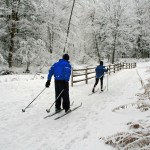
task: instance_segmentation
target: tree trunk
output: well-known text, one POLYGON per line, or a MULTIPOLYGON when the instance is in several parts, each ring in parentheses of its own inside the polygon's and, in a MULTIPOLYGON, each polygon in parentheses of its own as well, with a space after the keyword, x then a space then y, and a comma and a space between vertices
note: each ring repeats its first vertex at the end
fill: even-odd
MULTIPOLYGON (((96 36, 96 32, 94 28, 94 24, 95 16, 95 9, 94 7, 94 11, 92 15, 92 26, 94 31, 95 43, 97 53, 99 62, 100 64, 100 54, 99 50, 98 43, 96 36)), ((95 4, 95 1, 94 2, 95 4)))
POLYGON ((64 48, 63 52, 65 53, 66 51, 66 46, 69 34, 70 29, 70 25, 72 16, 75 3, 75 0, 73 0, 73 3, 71 12, 68 25, 67 34, 64 48))
POLYGON ((115 58, 116 45, 117 32, 114 37, 113 49, 112 56, 112 62, 110 63, 114 64, 115 58))
POLYGON ((30 73, 29 66, 30 68, 30 62, 27 62, 27 67, 25 73, 30 73))
POLYGON ((49 52, 52 53, 52 36, 49 25, 48 24, 48 28, 47 26, 48 30, 47 28, 48 32, 49 43, 48 46, 49 52))
POLYGON ((96 48, 98 56, 99 62, 100 64, 100 55, 98 46, 98 42, 96 36, 95 34, 95 36, 96 48))
POLYGON ((10 35, 10 45, 8 55, 8 64, 10 69, 12 66, 13 55, 15 43, 14 42, 15 35, 17 31, 16 26, 16 25, 18 18, 18 9, 20 1, 21 0, 13 0, 12 5, 12 9, 11 20, 10 35), (18 1, 18 5, 16 4, 18 1))
POLYGON ((53 48, 54 38, 54 30, 53 32, 54 28, 54 18, 55 14, 54 13, 55 13, 55 9, 54 8, 55 8, 54 1, 56 0, 53 0, 53 12, 52 20, 53 24, 52 22, 52 27, 51 40, 51 44, 52 50, 53 52, 53 48))

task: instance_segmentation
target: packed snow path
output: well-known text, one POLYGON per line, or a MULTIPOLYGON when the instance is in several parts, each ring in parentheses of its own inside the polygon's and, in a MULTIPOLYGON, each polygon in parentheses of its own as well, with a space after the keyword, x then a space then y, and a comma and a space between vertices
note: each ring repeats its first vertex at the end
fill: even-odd
MULTIPOLYGON (((85 84, 82 82, 74 85, 74 87, 70 87, 70 100, 74 102, 74 107, 82 102, 83 106, 77 110, 58 120, 53 120, 57 116, 45 119, 42 118, 49 114, 45 111, 54 101, 54 86, 52 81, 50 87, 51 88, 46 89, 27 110, 23 113, 21 109, 26 107, 43 89, 46 81, 46 74, 44 79, 38 79, 30 80, 35 75, 16 75, 0 76, 0 150, 72 150, 112 150, 113 148, 106 145, 99 141, 99 137, 111 135, 115 133, 126 129, 126 121, 130 119, 134 119, 134 116, 130 116, 114 113, 111 110, 119 105, 133 102, 137 100, 135 94, 138 93, 141 87, 139 80, 136 69, 129 69, 127 70, 122 70, 116 73, 109 76, 108 81, 108 92, 107 89, 102 93, 100 95, 98 92, 90 96, 87 95, 91 93, 92 88, 94 84, 95 80, 90 80, 89 84, 85 84)), ((107 85, 107 76, 105 76, 104 81, 104 85, 107 85)), ((51 111, 52 113, 54 110, 54 106, 51 111)), ((97 87, 99 89, 99 83, 97 87)))

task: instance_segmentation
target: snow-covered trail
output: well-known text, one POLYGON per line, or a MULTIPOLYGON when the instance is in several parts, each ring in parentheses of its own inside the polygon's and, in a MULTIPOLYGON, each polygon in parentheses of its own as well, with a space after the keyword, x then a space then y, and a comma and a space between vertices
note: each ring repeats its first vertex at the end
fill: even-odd
MULTIPOLYGON (((31 77, 24 77, 26 80, 18 78, 21 77, 16 75, 11 76, 11 82, 9 76, 0 77, 0 146, 0 150, 71 150, 97 150, 101 149, 106 150, 112 150, 113 148, 105 145, 99 141, 99 137, 104 136, 110 135, 119 131, 125 130, 126 128, 125 124, 122 121, 122 127, 116 120, 120 119, 121 114, 117 114, 112 112, 111 110, 119 105, 133 102, 137 100, 135 94, 139 91, 141 87, 138 76, 135 69, 128 70, 122 70, 108 77, 108 83, 109 87, 102 94, 96 93, 90 96, 88 96, 92 89, 95 80, 90 80, 89 84, 80 83, 73 86, 75 87, 70 87, 70 97, 71 101, 74 101, 74 106, 80 104, 81 101, 83 104, 82 108, 58 120, 54 120, 55 117, 44 119, 42 118, 47 115, 46 110, 54 101, 54 87, 53 82, 48 90, 47 89, 42 93, 25 113, 22 113, 21 109, 25 107, 43 90, 45 83, 46 79, 42 80, 40 79, 30 80, 31 77)), ((104 82, 106 85, 107 77, 105 77, 104 82)), ((50 111, 53 112, 54 108, 50 111)), ((133 116, 130 117, 133 119, 133 116)))

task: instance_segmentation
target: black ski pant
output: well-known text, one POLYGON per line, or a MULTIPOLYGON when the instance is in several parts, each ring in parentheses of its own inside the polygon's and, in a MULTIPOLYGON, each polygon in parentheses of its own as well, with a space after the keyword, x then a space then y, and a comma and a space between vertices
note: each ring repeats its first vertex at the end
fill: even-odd
POLYGON ((60 96, 57 100, 55 104, 55 108, 58 109, 60 109, 61 107, 61 102, 63 98, 62 108, 65 109, 67 111, 70 107, 69 91, 69 83, 63 80, 55 80, 55 97, 57 98, 59 94, 60 94, 62 90, 64 90, 60 96))
POLYGON ((103 88, 103 76, 100 78, 96 78, 95 77, 95 81, 94 88, 95 88, 99 81, 99 79, 100 79, 101 85, 101 91, 103 88))

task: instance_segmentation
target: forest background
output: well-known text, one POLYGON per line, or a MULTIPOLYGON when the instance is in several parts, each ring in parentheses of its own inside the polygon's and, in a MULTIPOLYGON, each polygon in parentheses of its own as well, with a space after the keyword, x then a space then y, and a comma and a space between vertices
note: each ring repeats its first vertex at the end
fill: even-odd
POLYGON ((81 1, 75 0, 46 0, 42 1, 38 0, 1 0, 0 3, 0 63, 6 67, 7 65, 10 70, 14 67, 23 67, 25 72, 30 72, 30 66, 37 66, 41 72, 44 66, 50 66, 55 61, 61 57, 63 53, 69 53, 72 64, 88 64, 88 62, 95 64, 102 60, 104 60, 109 63, 113 63, 119 61, 119 58, 146 58, 150 56, 150 0, 79 0, 81 1))

